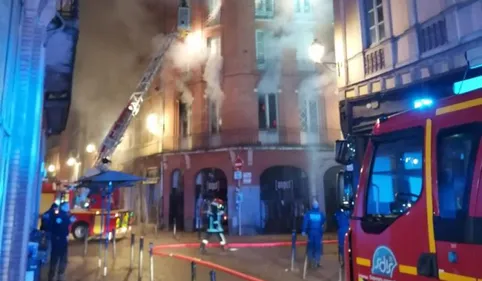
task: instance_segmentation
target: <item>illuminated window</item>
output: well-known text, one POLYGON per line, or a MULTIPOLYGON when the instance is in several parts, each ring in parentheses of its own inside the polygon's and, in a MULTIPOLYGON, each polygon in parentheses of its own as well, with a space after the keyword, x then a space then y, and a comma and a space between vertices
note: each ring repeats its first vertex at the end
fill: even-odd
POLYGON ((384 39, 386 35, 385 34, 385 26, 383 8, 383 4, 382 0, 364 0, 365 2, 367 14, 367 25, 369 33, 369 45, 376 43, 384 39))
POLYGON ((262 95, 259 95, 258 100, 258 111, 259 129, 264 130, 273 130, 278 128, 277 120, 277 100, 276 94, 266 94, 262 95))
POLYGON ((258 18, 273 18, 274 14, 274 0, 255 0, 255 17, 258 18))

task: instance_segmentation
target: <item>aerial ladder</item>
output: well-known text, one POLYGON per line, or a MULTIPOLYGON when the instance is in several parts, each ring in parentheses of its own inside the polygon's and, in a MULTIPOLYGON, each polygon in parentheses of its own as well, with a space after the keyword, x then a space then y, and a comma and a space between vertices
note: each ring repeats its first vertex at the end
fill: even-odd
POLYGON ((181 0, 180 6, 178 8, 178 16, 177 31, 174 31, 167 36, 157 54, 153 57, 136 88, 129 99, 127 106, 122 111, 120 115, 111 128, 101 144, 99 148, 94 167, 98 167, 110 162, 110 159, 118 145, 120 144, 125 133, 134 118, 138 113, 142 105, 145 96, 150 88, 155 76, 158 74, 164 62, 166 54, 175 40, 185 38, 187 35, 190 28, 190 9, 185 0, 181 0))

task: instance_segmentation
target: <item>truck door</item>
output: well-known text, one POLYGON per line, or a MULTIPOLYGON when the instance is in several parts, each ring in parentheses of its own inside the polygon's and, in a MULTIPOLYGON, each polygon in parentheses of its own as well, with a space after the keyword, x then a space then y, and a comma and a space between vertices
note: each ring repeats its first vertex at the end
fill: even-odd
POLYGON ((433 150, 432 162, 435 168, 432 174, 434 206, 433 227, 433 240, 429 242, 430 246, 435 252, 439 280, 475 280, 482 277, 482 269, 479 262, 482 251, 482 241, 480 232, 482 224, 482 215, 476 213, 476 204, 479 193, 479 188, 482 166, 482 147, 481 143, 482 127, 482 120, 477 124, 477 111, 473 114, 457 112, 458 116, 453 113, 441 114, 435 117, 433 124, 433 142, 437 148, 433 150), (470 124, 467 124, 467 116, 470 116, 470 124))

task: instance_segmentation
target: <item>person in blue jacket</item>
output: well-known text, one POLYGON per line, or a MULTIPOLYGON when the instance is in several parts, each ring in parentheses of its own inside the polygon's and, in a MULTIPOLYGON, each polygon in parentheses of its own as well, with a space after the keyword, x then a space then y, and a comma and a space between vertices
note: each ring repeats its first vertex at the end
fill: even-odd
POLYGON ((209 209, 207 213, 208 218, 208 222, 206 231, 205 236, 201 243, 201 253, 205 253, 207 244, 208 245, 210 237, 214 234, 218 236, 222 250, 226 244, 226 240, 224 234, 224 230, 222 225, 222 221, 224 214, 224 210, 225 208, 222 199, 214 199, 211 203, 209 209))
POLYGON ((343 264, 344 250, 344 238, 349 228, 349 221, 351 213, 349 209, 342 207, 335 213, 335 217, 337 222, 338 228, 337 232, 338 240, 339 260, 341 264, 343 264))
POLYGON ((315 267, 320 267, 320 261, 323 250, 322 246, 323 232, 323 226, 325 222, 326 218, 324 214, 319 209, 319 203, 315 200, 312 204, 312 209, 304 215, 304 219, 303 223, 302 234, 304 236, 308 235, 307 253, 308 257, 312 264, 317 266, 315 267))

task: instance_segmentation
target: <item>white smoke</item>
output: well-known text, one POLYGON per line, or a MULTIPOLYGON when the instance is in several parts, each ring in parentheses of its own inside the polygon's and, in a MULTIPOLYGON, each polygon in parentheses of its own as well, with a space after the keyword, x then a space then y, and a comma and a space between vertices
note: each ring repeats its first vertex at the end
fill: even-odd
POLYGON ((224 94, 221 85, 221 74, 223 63, 223 58, 219 53, 215 53, 210 55, 208 59, 204 70, 203 79, 206 83, 206 87, 205 92, 206 98, 215 103, 217 114, 217 116, 220 116, 219 113, 224 98, 224 94))
POLYGON ((206 61, 207 55, 207 50, 204 37, 199 31, 188 35, 188 37, 183 41, 178 40, 175 34, 160 34, 154 37, 152 41, 153 47, 156 56, 160 52, 165 52, 165 62, 160 74, 162 83, 162 85, 173 82, 176 84, 176 88, 181 94, 180 100, 189 106, 193 103, 194 98, 188 84, 192 77, 192 71, 197 68, 198 68, 206 61), (179 71, 179 75, 176 75, 172 72, 176 70, 179 71))
MULTIPOLYGON (((311 64, 308 54, 308 50, 314 39, 319 39, 324 44, 326 49, 331 50, 333 43, 333 7, 331 1, 317 0, 310 0, 311 8, 311 13, 296 15, 295 10, 294 1, 290 0, 281 0, 276 2, 276 13, 273 20, 268 22, 264 31, 264 52, 266 61, 263 74, 257 86, 258 92, 265 93, 270 93, 277 92, 280 86, 282 69, 282 61, 283 55, 281 52, 286 49, 296 50, 297 54, 297 59, 306 64, 311 64)), ((332 85, 334 82, 327 81, 331 79, 334 81, 336 77, 325 72, 332 72, 332 70, 325 69, 317 82, 315 77, 309 77, 309 81, 304 81, 304 84, 308 83, 316 85, 332 85)), ((325 56, 323 60, 328 62, 331 58, 325 56)), ((260 0, 255 0, 255 5, 261 4, 260 0)), ((323 91, 318 91, 318 94, 327 92, 326 89, 323 91)), ((306 84, 299 87, 308 87, 306 84)))

